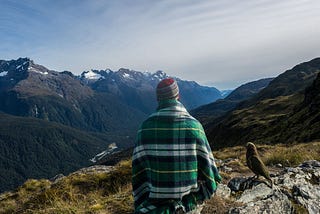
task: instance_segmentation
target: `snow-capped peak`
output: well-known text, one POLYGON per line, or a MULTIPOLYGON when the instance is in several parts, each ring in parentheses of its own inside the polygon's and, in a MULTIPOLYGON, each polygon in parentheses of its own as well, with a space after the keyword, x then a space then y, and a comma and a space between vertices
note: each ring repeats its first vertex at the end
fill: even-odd
POLYGON ((88 71, 87 71, 83 73, 83 75, 86 79, 93 80, 97 80, 101 78, 104 78, 102 75, 92 70, 88 71))
POLYGON ((160 80, 167 78, 168 76, 165 72, 158 70, 160 71, 155 72, 152 76, 157 79, 160 80))
POLYGON ((114 71, 110 70, 112 69, 107 68, 106 70, 105 68, 105 72, 108 74, 114 71))

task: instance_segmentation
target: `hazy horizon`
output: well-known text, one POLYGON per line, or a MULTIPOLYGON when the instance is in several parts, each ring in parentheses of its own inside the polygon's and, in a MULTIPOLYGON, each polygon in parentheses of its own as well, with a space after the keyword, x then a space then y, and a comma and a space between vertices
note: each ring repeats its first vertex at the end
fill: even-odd
POLYGON ((77 1, 73 0, 39 1, 0 0, 0 38, 2 42, 0 49, 0 59, 15 59, 19 57, 28 57, 50 69, 59 71, 68 70, 76 74, 92 69, 109 69, 116 70, 122 67, 134 70, 154 72, 158 70, 162 70, 170 75, 187 80, 193 80, 203 85, 213 86, 221 90, 235 88, 242 84, 263 78, 274 77, 298 64, 320 56, 320 13, 320 1, 297 0, 276 1, 272 0, 244 1, 225 1, 165 0, 155 1, 139 0, 99 1, 91 0, 77 1))

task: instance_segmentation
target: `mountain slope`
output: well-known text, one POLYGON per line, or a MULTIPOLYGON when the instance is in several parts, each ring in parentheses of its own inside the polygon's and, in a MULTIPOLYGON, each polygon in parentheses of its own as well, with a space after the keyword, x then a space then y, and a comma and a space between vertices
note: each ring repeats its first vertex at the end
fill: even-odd
POLYGON ((282 134, 278 136, 278 140, 283 141, 287 141, 306 142, 318 139, 320 139, 320 107, 319 109, 320 103, 320 74, 318 74, 317 78, 310 87, 307 88, 304 95, 304 99, 302 103, 296 107, 292 113, 288 116, 286 120, 279 121, 271 131, 279 130, 281 128, 284 130, 280 133, 282 134))
POLYGON ((60 173, 68 173, 80 167, 87 166, 90 158, 108 146, 114 136, 98 136, 55 123, 33 118, 18 117, 0 113, 0 124, 6 124, 0 126, 0 192, 6 190, 12 189, 23 182, 28 178, 48 178, 60 173))
POLYGON ((310 86, 315 79, 317 75, 320 71, 320 58, 316 58, 314 59, 300 64, 295 66, 291 69, 286 71, 270 82, 269 86, 262 90, 255 98, 250 100, 246 105, 249 105, 260 100, 274 98, 280 96, 285 96, 294 94, 298 92, 303 92, 306 87, 310 86))
MULTIPOLYGON (((315 133, 309 133, 308 137, 303 138, 299 136, 299 132, 295 133, 289 130, 297 130, 298 119, 296 122, 291 121, 291 115, 299 109, 301 104, 305 98, 304 91, 306 87, 310 86, 315 79, 320 70, 320 57, 307 62, 303 63, 283 73, 270 82, 268 86, 251 99, 243 102, 234 110, 223 117, 216 120, 212 120, 206 126, 208 138, 214 148, 236 145, 243 145, 248 141, 252 141, 260 143, 288 143, 296 140, 305 141, 316 139, 315 133), (289 128, 293 126, 297 128, 289 128)), ((301 130, 305 130, 305 127, 300 126, 301 130)))
POLYGON ((191 114, 205 124, 221 116, 231 110, 237 107, 238 104, 243 101, 251 98, 268 85, 273 78, 262 79, 244 84, 237 88, 229 94, 226 98, 218 100, 212 103, 202 106, 191 111, 191 114))

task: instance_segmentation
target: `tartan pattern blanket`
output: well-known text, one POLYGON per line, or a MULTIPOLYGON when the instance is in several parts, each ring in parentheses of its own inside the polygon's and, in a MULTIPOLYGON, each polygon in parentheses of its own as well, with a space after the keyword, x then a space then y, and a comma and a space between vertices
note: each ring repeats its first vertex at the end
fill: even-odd
POLYGON ((132 179, 133 193, 136 213, 171 213, 179 207, 186 211, 194 209, 200 201, 210 198, 217 188, 217 182, 221 181, 209 144, 202 126, 196 119, 191 116, 180 102, 176 100, 165 100, 160 102, 157 111, 153 114, 142 124, 138 132, 133 153, 132 168, 132 179))

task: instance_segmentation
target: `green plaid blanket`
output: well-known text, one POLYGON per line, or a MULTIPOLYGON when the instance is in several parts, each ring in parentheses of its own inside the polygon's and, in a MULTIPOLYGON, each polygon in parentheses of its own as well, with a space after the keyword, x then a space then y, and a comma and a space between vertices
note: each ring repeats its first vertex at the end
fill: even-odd
POLYGON ((143 123, 138 132, 135 147, 133 153, 133 159, 132 166, 133 174, 132 178, 133 192, 135 204, 135 213, 171 213, 180 207, 187 212, 195 208, 197 204, 211 197, 217 187, 217 182, 221 182, 221 178, 215 165, 214 159, 202 125, 188 113, 182 104, 176 100, 165 100, 160 102, 157 112, 153 114, 143 123))

